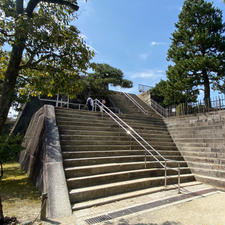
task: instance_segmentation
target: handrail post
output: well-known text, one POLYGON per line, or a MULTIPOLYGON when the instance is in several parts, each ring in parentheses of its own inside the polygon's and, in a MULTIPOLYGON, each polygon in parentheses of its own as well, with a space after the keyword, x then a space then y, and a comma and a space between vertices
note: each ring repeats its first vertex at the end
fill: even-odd
POLYGON ((165 182, 164 185, 166 189, 167 186, 167 161, 165 159, 165 182))
POLYGON ((57 94, 56 107, 58 107, 59 95, 60 94, 57 94))
POLYGON ((147 168, 146 163, 146 150, 145 153, 145 170, 147 168))
POLYGON ((178 194, 180 194, 181 193, 180 188, 180 163, 178 161, 178 194))

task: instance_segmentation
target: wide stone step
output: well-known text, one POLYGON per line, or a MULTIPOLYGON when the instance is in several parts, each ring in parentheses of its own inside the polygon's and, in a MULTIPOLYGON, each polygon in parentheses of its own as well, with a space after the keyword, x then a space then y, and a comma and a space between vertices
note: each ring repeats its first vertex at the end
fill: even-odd
MULTIPOLYGON (((73 134, 72 130, 69 134, 69 132, 65 134, 65 133, 60 135, 61 140, 76 139, 98 139, 96 140, 105 139, 112 139, 125 140, 129 139, 130 141, 130 136, 126 135, 128 134, 124 132, 119 133, 119 132, 80 132, 74 132, 73 134)), ((149 133, 151 134, 138 134, 146 140, 151 139, 159 138, 171 140, 171 137, 167 134, 153 134, 149 133)))
MULTIPOLYGON (((69 193, 70 199, 72 204, 78 202, 80 202, 95 199, 118 194, 147 188, 152 187, 160 186, 164 185, 164 177, 154 177, 152 178, 146 178, 136 179, 128 181, 118 182, 90 187, 80 188, 76 189, 72 189, 69 193)), ((189 174, 181 175, 181 182, 193 181, 195 180, 194 176, 189 174)), ((172 176, 168 176, 167 183, 168 185, 173 184, 177 184, 177 177, 178 176, 174 175, 172 176)))
MULTIPOLYGON (((60 135, 60 137, 62 141, 71 140, 87 140, 85 141, 92 140, 104 140, 123 141, 129 141, 130 144, 131 136, 123 134, 114 136, 109 136, 105 134, 105 135, 84 135, 60 135)), ((148 142, 154 141, 169 142, 173 142, 170 136, 164 135, 165 136, 157 135, 140 135, 142 138, 148 142)))
MULTIPOLYGON (((129 140, 125 140, 111 139, 106 138, 104 139, 94 139, 90 140, 90 139, 70 140, 72 139, 65 140, 61 140, 61 144, 64 145, 80 145, 78 146, 87 145, 92 145, 96 146, 101 145, 107 145, 111 146, 120 145, 127 145, 137 146, 141 145, 138 143, 133 139, 129 140)), ((153 139, 153 138, 149 141, 145 140, 151 145, 160 145, 173 146, 175 145, 173 141, 171 140, 166 139, 162 139, 158 138, 159 139, 153 139)), ((139 142, 147 146, 145 142, 143 140, 139 140, 139 142)))
MULTIPOLYGON (((96 157, 113 156, 117 156, 136 155, 145 155, 145 151, 143 150, 115 150, 111 151, 72 151, 62 152, 63 157, 64 159, 73 158, 83 158, 96 157)), ((160 151, 160 154, 165 155, 180 156, 180 152, 176 151, 160 151)), ((153 151, 151 151, 152 154, 157 155, 157 153, 153 151)))
POLYGON ((213 170, 221 170, 225 171, 225 165, 214 163, 201 162, 197 161, 187 161, 188 164, 190 168, 197 167, 201 167, 202 169, 213 170))
POLYGON ((185 156, 185 160, 189 161, 200 162, 210 163, 221 164, 225 165, 225 159, 216 158, 212 158, 198 157, 197 156, 193 157, 189 156, 185 156))
POLYGON ((214 142, 210 143, 184 143, 180 142, 182 143, 176 143, 177 145, 178 146, 183 149, 184 148, 188 147, 195 148, 197 147, 202 148, 207 147, 215 149, 224 149, 224 144, 222 143, 212 143, 214 142))
POLYGON ((215 142, 215 143, 219 144, 217 143, 224 143, 224 138, 174 138, 175 143, 176 142, 189 143, 206 143, 206 144, 215 142))
POLYGON ((225 160, 225 153, 223 152, 210 152, 212 151, 208 152, 194 151, 186 151, 188 150, 184 151, 183 149, 182 154, 184 156, 188 156, 193 157, 197 156, 198 157, 213 158, 224 158, 225 160))
POLYGON ((196 180, 201 182, 209 184, 213 186, 215 186, 222 189, 224 192, 225 190, 225 179, 219 178, 208 176, 201 175, 199 174, 195 174, 195 176, 196 180))
MULTIPOLYGON (((114 163, 91 165, 73 167, 69 167, 65 168, 65 170, 66 178, 79 177, 95 175, 99 174, 110 173, 125 171, 134 170, 145 169, 145 163, 146 162, 143 161, 139 162, 130 162, 114 163)), ((146 167, 147 169, 159 167, 159 163, 155 161, 147 161, 146 163, 146 167)), ((166 164, 170 167, 177 167, 177 163, 172 161, 171 161, 166 164)), ((183 161, 179 161, 181 167, 187 167, 187 163, 183 161)))
POLYGON ((192 167, 191 170, 193 174, 198 174, 211 177, 220 178, 225 179, 225 170, 221 170, 209 169, 211 170, 197 167, 192 167))
POLYGON ((194 126, 196 127, 188 126, 183 126, 185 125, 179 126, 181 127, 167 125, 168 128, 171 132, 175 134, 181 132, 182 132, 182 131, 187 133, 192 131, 192 130, 196 132, 197 131, 212 130, 221 129, 223 128, 221 124, 219 125, 218 123, 218 125, 202 126, 194 126))
MULTIPOLYGON (((57 115, 57 121, 60 122, 70 122, 79 121, 85 123, 89 123, 90 125, 90 121, 94 122, 95 123, 115 123, 114 119, 113 121, 109 116, 102 116, 96 115, 90 116, 80 115, 72 116, 57 115)), ((118 115, 123 121, 129 124, 146 124, 159 126, 166 127, 165 123, 163 121, 159 121, 152 118, 151 117, 142 119, 140 118, 135 120, 127 118, 129 119, 124 118, 122 119, 120 115, 118 115)))
MULTIPOLYGON (((145 161, 145 156, 137 155, 129 155, 127 156, 120 156, 96 157, 84 158, 66 159, 63 160, 64 166, 67 167, 79 166, 92 165, 110 163, 115 163, 128 162, 132 162, 145 161)), ((165 157, 165 158, 173 160, 182 161, 183 159, 183 157, 179 156, 169 156, 171 155, 165 157)), ((147 161, 157 161, 151 156, 147 156, 147 161)), ((160 160, 161 157, 157 156, 154 156, 160 160)))
MULTIPOLYGON (((61 122, 57 122, 59 127, 62 127, 73 128, 77 129, 78 126, 80 130, 81 128, 79 127, 84 127, 81 129, 85 129, 90 130, 88 129, 94 126, 95 130, 96 128, 101 129, 110 128, 110 129, 114 128, 118 128, 121 129, 119 125, 116 123, 111 122, 105 123, 98 122, 96 123, 91 123, 89 122, 85 123, 81 121, 77 122, 79 121, 64 122, 65 121, 61 122)), ((148 129, 157 130, 163 130, 167 131, 167 128, 165 127, 149 124, 143 124, 131 123, 127 125, 131 126, 134 130, 142 129, 140 130, 150 130, 148 129)))
MULTIPOLYGON (((97 175, 88 176, 84 177, 72 178, 67 179, 68 188, 71 189, 86 187, 87 187, 104 184, 115 182, 130 180, 141 178, 150 177, 155 177, 164 176, 165 172, 166 171, 162 168, 154 168, 150 169, 145 169, 139 170, 125 171, 113 173, 108 173, 97 175)), ((177 175, 178 172, 174 170, 169 169, 168 168, 167 173, 168 176, 173 175, 177 175)), ((180 168, 180 170, 181 174, 185 174, 190 173, 190 169, 188 168, 180 168)))
MULTIPOLYGON (((111 134, 116 135, 127 135, 127 133, 123 130, 119 128, 99 128, 101 129, 91 127, 87 129, 88 128, 78 127, 74 127, 60 126, 59 128, 60 134, 66 134, 71 135, 75 134, 92 135, 106 135, 111 134)), ((145 136, 152 135, 169 135, 168 131, 164 130, 152 130, 154 129, 145 130, 137 129, 136 132, 142 136, 147 135, 145 136)))
MULTIPOLYGON (((141 149, 141 150, 145 149, 141 146, 139 145, 102 145, 95 146, 97 145, 82 145, 78 146, 74 145, 61 145, 62 152, 63 151, 98 151, 115 150, 137 150, 141 149)), ((177 150, 177 147, 174 145, 166 146, 168 145, 160 145, 152 144, 152 145, 157 151, 164 150, 177 150)), ((151 149, 149 146, 147 149, 151 149)))
MULTIPOLYGON (((73 204, 72 206, 72 210, 75 211, 79 210, 93 207, 110 203, 119 201, 125 199, 134 198, 140 196, 146 195, 158 192, 164 192, 165 189, 164 186, 161 186, 157 187, 152 187, 140 190, 137 190, 126 193, 119 194, 111 196, 93 200, 86 201, 79 203, 73 204)), ((191 186, 197 186, 203 184, 200 182, 194 181, 192 182, 183 182, 181 185, 182 188, 185 188, 191 186)), ((167 191, 176 189, 178 188, 173 185, 173 184, 171 185, 167 185, 166 189, 167 191)))

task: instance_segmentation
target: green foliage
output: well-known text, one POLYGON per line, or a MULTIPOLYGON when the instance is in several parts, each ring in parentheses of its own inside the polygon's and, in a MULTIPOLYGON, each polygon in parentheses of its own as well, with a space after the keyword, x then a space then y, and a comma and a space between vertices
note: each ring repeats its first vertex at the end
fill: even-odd
POLYGON ((15 158, 17 155, 23 148, 21 145, 21 144, 23 137, 18 135, 14 136, 13 135, 9 136, 7 135, 4 135, 0 136, 0 161, 1 163, 5 163, 9 161, 15 160, 15 158))
POLYGON ((40 1, 37 8, 32 13, 32 15, 28 16, 28 6, 33 0, 27 1, 27 7, 19 16, 16 11, 15 0, 2 0, 0 4, 0 12, 2 16, 0 18, 0 80, 3 80, 10 58, 10 51, 5 50, 5 45, 12 46, 25 39, 25 43, 23 57, 19 67, 19 75, 17 79, 15 94, 14 99, 21 102, 26 101, 26 96, 43 94, 51 96, 59 93, 74 97, 82 90, 81 75, 85 74, 90 65, 89 61, 94 56, 94 52, 87 46, 81 36, 79 31, 72 23, 74 19, 74 9, 71 7, 72 3, 64 5, 60 4, 52 4, 47 1, 40 1))
POLYGON ((120 86, 126 88, 131 88, 133 84, 132 81, 123 78, 123 72, 119 69, 109 66, 111 65, 105 64, 92 64, 93 69, 95 73, 89 73, 84 79, 86 90, 89 90, 93 95, 97 95, 106 96, 109 92, 109 84, 113 85, 114 86, 120 86))
POLYGON ((165 101, 164 101, 166 96, 167 82, 163 80, 159 80, 161 81, 154 86, 156 87, 154 87, 150 90, 151 98, 164 107, 166 106, 165 101))
POLYGON ((172 89, 178 91, 187 95, 187 101, 191 101, 196 98, 199 89, 204 85, 205 98, 210 98, 210 84, 212 84, 215 89, 219 90, 223 89, 225 80, 224 76, 225 70, 225 35, 224 37, 225 26, 222 20, 222 14, 221 10, 214 8, 212 3, 202 0, 185 0, 182 10, 179 16, 179 21, 175 24, 176 29, 172 35, 172 43, 168 51, 168 60, 172 60, 173 64, 168 67, 167 76, 169 82, 172 89))

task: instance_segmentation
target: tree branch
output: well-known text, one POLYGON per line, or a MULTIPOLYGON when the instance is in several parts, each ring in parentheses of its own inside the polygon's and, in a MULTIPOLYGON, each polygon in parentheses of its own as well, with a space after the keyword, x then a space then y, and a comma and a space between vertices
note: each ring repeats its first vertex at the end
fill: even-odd
POLYGON ((30 0, 28 4, 26 10, 26 14, 27 12, 28 17, 32 17, 33 12, 36 6, 41 2, 51 3, 56 4, 68 6, 75 11, 76 11, 80 8, 79 7, 77 3, 77 0, 73 0, 76 2, 74 3, 72 3, 68 1, 64 0, 30 0))
POLYGON ((19 15, 23 13, 24 9, 24 4, 23 0, 16 0, 16 7, 17 15, 19 15))
POLYGON ((43 2, 53 3, 56 4, 68 6, 75 11, 78 11, 79 7, 76 0, 75 1, 75 3, 72 3, 68 1, 60 0, 40 0, 43 2))
POLYGON ((38 4, 38 2, 39 4, 41 0, 30 0, 28 4, 26 10, 26 14, 27 12, 28 17, 32 17, 33 12, 35 8, 38 4))

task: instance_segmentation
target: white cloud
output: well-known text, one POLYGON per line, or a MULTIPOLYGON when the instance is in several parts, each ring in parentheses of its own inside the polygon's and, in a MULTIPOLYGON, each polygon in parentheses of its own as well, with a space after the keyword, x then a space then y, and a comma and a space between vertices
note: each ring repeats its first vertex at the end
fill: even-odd
POLYGON ((139 54, 139 58, 143 60, 146 60, 149 56, 149 54, 147 53, 141 53, 143 54, 139 54))
POLYGON ((139 72, 134 73, 130 75, 131 80, 132 79, 141 78, 155 78, 162 77, 164 75, 162 70, 158 70, 150 69, 148 70, 147 70, 139 72))
POLYGON ((159 42, 153 41, 149 44, 152 46, 166 45, 168 43, 164 42, 159 42))

